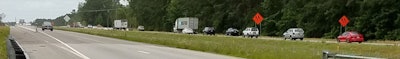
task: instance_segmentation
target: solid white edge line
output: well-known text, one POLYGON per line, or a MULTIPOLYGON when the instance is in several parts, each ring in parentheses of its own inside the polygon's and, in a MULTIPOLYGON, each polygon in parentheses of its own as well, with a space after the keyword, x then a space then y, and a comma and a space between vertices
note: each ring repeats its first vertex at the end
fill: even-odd
MULTIPOLYGON (((15 41, 17 44, 18 45, 19 45, 24 53, 26 59, 30 59, 30 57, 27 53, 24 48, 21 47, 24 47, 20 44, 19 43, 19 42, 15 40, 15 41)), ((15 39, 15 38, 14 37, 14 39, 15 39)))
MULTIPOLYGON (((84 55, 67 44, 61 41, 62 41, 48 34, 43 32, 40 32, 40 33, 44 34, 48 36, 51 38, 55 39, 57 41, 64 45, 79 55, 78 56, 82 57, 83 59, 91 59, 88 57, 84 55)), ((20 27, 31 31, 35 31, 35 30, 21 26, 19 26, 20 27)), ((38 31, 39 32, 39 31, 38 31)))
POLYGON ((25 50, 21 44, 16 40, 15 39, 13 36, 11 36, 17 44, 17 46, 18 44, 24 53, 26 59, 30 59, 30 57, 25 50))
POLYGON ((141 51, 136 51, 138 52, 146 54, 151 54, 149 52, 141 51))

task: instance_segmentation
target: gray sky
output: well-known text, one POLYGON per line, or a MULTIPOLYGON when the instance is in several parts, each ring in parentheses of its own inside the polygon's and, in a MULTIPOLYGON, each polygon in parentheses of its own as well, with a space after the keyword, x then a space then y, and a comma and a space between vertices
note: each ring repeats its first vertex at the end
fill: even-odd
MULTIPOLYGON (((5 12, 6 16, 2 21, 7 22, 12 22, 16 21, 13 19, 25 19, 26 21, 27 22, 32 21, 38 18, 53 19, 57 18, 56 17, 64 15, 71 12, 73 9, 77 9, 79 3, 83 3, 85 1, 83 0, 1 0, 0 3, 0 14, 5 12)), ((123 2, 122 4, 124 4, 123 2)))

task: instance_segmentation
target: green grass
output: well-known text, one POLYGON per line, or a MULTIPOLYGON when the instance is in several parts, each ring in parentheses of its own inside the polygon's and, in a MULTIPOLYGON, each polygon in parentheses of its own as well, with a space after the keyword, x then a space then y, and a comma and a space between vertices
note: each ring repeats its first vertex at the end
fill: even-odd
POLYGON ((106 30, 88 29, 66 28, 56 28, 62 30, 71 31, 96 35, 117 38, 132 41, 148 43, 162 45, 172 47, 187 49, 207 52, 227 55, 240 57, 252 59, 320 59, 323 51, 325 50, 342 54, 360 55, 374 57, 380 57, 392 59, 400 58, 400 47, 396 46, 383 46, 371 45, 357 44, 339 43, 341 44, 333 43, 311 42, 293 41, 285 40, 287 41, 281 40, 271 40, 251 39, 247 38, 227 37, 222 37, 199 35, 176 34, 162 33, 147 32, 133 31, 118 31, 106 30))
POLYGON ((9 27, 5 26, 0 26, 0 59, 7 59, 8 57, 7 56, 6 43, 6 39, 9 34, 9 27))

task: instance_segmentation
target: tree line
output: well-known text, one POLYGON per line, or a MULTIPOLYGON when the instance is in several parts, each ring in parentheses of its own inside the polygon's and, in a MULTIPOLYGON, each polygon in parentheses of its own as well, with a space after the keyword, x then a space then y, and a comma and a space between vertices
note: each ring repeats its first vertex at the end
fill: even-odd
MULTIPOLYGON (((297 27, 305 29, 305 37, 328 38, 336 38, 341 32, 339 31, 356 31, 364 34, 366 39, 389 40, 400 40, 400 0, 306 0, 231 0, 129 0, 129 5, 125 6, 120 4, 117 0, 85 0, 86 2, 79 4, 78 10, 68 14, 72 19, 67 23, 77 22, 81 22, 85 25, 99 25, 107 27, 112 26, 113 20, 120 19, 127 19, 131 28, 135 28, 140 25, 145 26, 145 30, 156 31, 171 31, 175 20, 180 17, 198 17, 200 30, 204 27, 211 26, 215 28, 217 33, 223 33, 228 28, 232 27, 242 30, 247 27, 259 26, 252 21, 253 16, 258 12, 265 18, 261 25, 262 35, 273 36, 281 36, 287 29, 297 27), (350 21, 348 25, 344 28, 341 27, 338 21, 344 14, 348 17, 350 21)), ((55 24, 62 25, 66 23, 63 19, 64 16, 60 16, 54 20, 55 24)))

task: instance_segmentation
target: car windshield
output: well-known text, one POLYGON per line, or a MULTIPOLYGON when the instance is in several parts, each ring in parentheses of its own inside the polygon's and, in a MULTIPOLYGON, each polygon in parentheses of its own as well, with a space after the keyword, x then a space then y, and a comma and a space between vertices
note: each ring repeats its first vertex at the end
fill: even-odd
POLYGON ((359 33, 357 32, 350 32, 352 36, 353 35, 359 35, 359 33))
POLYGON ((346 35, 350 32, 345 32, 343 33, 342 34, 342 35, 346 35))
POLYGON ((43 26, 51 26, 51 22, 43 22, 43 26))
POLYGON ((214 28, 212 27, 205 27, 205 30, 212 30, 214 28))
POLYGON ((258 31, 258 28, 253 27, 252 29, 251 27, 251 31, 258 31))
POLYGON ((298 30, 295 30, 295 32, 304 32, 304 31, 300 29, 296 29, 298 30))

